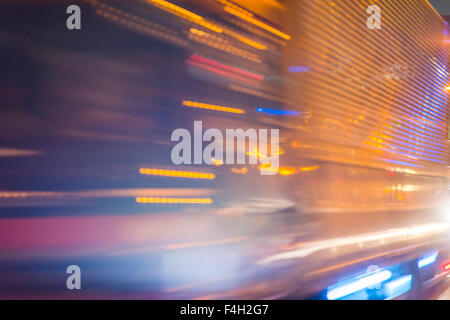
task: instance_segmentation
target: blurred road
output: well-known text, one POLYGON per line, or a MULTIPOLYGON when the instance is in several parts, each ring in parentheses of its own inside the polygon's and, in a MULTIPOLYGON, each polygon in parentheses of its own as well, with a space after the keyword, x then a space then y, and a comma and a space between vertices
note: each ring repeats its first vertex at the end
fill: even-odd
MULTIPOLYGON (((439 295, 437 300, 450 300, 450 285, 449 287, 447 283, 447 288, 446 290, 442 292, 443 293, 439 295)), ((447 278, 450 278, 450 276, 447 276, 447 278)), ((447 282, 448 284, 448 281, 447 282)))

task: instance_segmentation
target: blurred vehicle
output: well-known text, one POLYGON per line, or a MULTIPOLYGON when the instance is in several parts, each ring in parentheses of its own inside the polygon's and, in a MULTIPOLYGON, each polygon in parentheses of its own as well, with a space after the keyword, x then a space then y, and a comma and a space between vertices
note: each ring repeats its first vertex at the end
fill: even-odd
MULTIPOLYGON (((306 0, 188 0, 106 1, 88 0, 81 2, 81 30, 68 30, 66 9, 71 1, 18 1, 0 3, 0 100, 0 297, 4 299, 30 298, 95 299, 412 299, 433 297, 443 286, 449 270, 447 191, 447 100, 448 72, 444 21, 427 1, 377 1, 382 11, 382 29, 367 28, 369 0, 312 1, 306 0), (202 121, 203 129, 280 129, 279 167, 274 175, 260 175, 260 171, 274 169, 263 165, 230 165, 217 158, 213 165, 173 165, 171 133, 178 128, 193 129, 194 121, 202 121), (68 290, 66 269, 70 265, 80 266, 82 290, 68 290)), ((262 157, 247 147, 246 157, 262 157)))

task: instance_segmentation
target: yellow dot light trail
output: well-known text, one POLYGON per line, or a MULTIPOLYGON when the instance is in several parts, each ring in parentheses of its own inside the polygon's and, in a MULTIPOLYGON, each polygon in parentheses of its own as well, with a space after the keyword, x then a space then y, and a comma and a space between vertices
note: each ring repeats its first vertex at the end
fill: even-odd
POLYGON ((307 172, 314 171, 319 169, 319 166, 314 166, 310 167, 303 167, 298 169, 303 172, 307 172))
POLYGON ((210 173, 194 172, 189 171, 171 170, 160 169, 146 168, 142 168, 139 170, 140 174, 146 175, 150 175, 163 176, 170 177, 183 178, 202 179, 211 180, 215 179, 215 174, 210 173))
POLYGON ((182 102, 183 106, 191 107, 196 108, 211 110, 225 112, 239 114, 243 114, 246 112, 242 109, 229 107, 213 105, 204 103, 189 101, 184 101, 182 102))
POLYGON ((278 36, 286 40, 290 40, 291 38, 290 36, 266 24, 256 19, 251 16, 233 8, 228 6, 225 6, 224 10, 229 13, 242 19, 257 26, 278 36))
POLYGON ((203 17, 196 14, 183 8, 173 4, 167 1, 161 0, 147 0, 148 3, 155 5, 159 7, 164 10, 195 23, 211 30, 218 33, 222 33, 224 31, 219 27, 206 21, 205 21, 203 17))

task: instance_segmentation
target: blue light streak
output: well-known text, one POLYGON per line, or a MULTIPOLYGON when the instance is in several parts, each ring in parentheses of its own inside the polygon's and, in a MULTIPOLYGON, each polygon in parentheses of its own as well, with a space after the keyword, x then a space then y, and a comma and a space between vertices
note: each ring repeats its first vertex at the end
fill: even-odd
POLYGON ((430 254, 429 254, 419 259, 418 263, 418 267, 421 268, 432 264, 436 261, 438 256, 438 252, 437 251, 430 254))
POLYGON ((301 113, 297 111, 287 110, 274 109, 264 108, 257 108, 256 111, 259 112, 268 114, 272 115, 281 116, 297 116, 301 115, 301 113))

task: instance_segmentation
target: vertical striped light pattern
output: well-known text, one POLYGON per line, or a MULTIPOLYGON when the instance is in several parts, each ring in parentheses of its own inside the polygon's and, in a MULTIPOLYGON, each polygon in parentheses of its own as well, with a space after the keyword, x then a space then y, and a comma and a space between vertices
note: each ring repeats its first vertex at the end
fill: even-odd
POLYGON ((293 13, 289 19, 287 32, 293 37, 286 48, 284 65, 285 75, 292 81, 286 95, 298 104, 299 110, 313 114, 304 130, 303 142, 313 146, 309 151, 314 158, 338 162, 442 177, 447 161, 447 93, 445 89, 449 85, 447 63, 447 50, 443 41, 445 24, 443 20, 426 0, 380 0, 376 1, 354 0, 291 0, 287 2, 288 11, 293 13), (369 30, 366 23, 369 16, 366 9, 374 3, 381 8, 381 30, 369 30), (303 66, 307 72, 293 73, 288 71, 294 66, 303 66))

